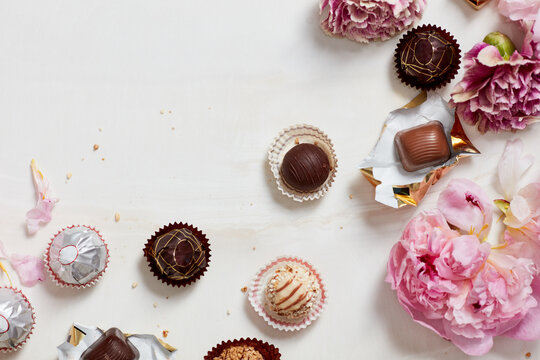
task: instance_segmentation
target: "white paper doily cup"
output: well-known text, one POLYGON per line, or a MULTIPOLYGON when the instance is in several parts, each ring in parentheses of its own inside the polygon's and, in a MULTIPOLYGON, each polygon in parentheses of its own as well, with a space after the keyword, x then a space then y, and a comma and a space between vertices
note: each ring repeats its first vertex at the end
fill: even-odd
POLYGON ((249 301, 254 310, 271 326, 276 329, 284 331, 297 331, 305 328, 318 318, 325 308, 327 301, 327 295, 325 286, 321 277, 311 264, 299 258, 287 256, 282 256, 269 263, 260 269, 252 281, 249 291, 248 296, 249 301), (267 282, 273 275, 275 270, 287 264, 292 265, 299 265, 304 267, 310 271, 317 279, 320 289, 320 295, 310 311, 305 318, 298 320, 290 320, 275 316, 268 311, 265 305, 265 290, 267 282))
POLYGON ((330 188, 334 180, 337 170, 338 163, 332 142, 325 133, 314 126, 303 124, 294 125, 282 131, 273 142, 268 154, 270 169, 274 176, 279 190, 285 195, 299 202, 318 199, 322 197, 330 188), (311 192, 302 192, 294 189, 284 182, 281 175, 281 165, 284 157, 289 150, 295 146, 304 143, 314 144, 320 147, 328 157, 330 164, 330 172, 326 181, 317 189, 311 192))

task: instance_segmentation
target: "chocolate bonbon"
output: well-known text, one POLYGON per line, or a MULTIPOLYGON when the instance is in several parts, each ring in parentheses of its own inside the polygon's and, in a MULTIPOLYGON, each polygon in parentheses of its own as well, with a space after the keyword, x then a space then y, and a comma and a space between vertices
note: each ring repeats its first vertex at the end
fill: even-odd
POLYGON ((328 177, 330 172, 330 163, 327 155, 321 148, 313 144, 305 143, 295 146, 285 154, 281 167, 281 172, 284 182, 289 186, 296 190, 306 192, 314 191, 324 184, 328 177))
POLYGON ((32 332, 35 322, 33 309, 28 300, 19 290, 8 287, 0 287, 0 352, 9 352, 17 350, 25 343, 32 332))
POLYGON ((460 60, 460 50, 458 45, 454 38, 446 31, 438 27, 430 25, 424 25, 413 29, 406 33, 400 41, 397 47, 395 55, 395 59, 398 76, 405 84, 419 89, 430 90, 436 89, 448 83, 456 75, 459 68, 460 60))
POLYGON ((92 227, 81 225, 76 226, 71 226, 57 233, 53 238, 45 255, 46 267, 56 283, 65 286, 77 288, 91 286, 100 278, 105 271, 108 264, 109 253, 106 245, 98 231, 92 227))
POLYGON ((139 360, 139 352, 135 347, 118 328, 112 328, 108 330, 82 354, 80 360, 139 360))
POLYGON ((431 166, 439 165, 445 162, 450 158, 451 154, 443 126, 439 121, 430 121, 430 122, 407 129, 399 131, 395 136, 394 141, 397 152, 404 169, 410 172, 431 166))
POLYGON ((196 228, 190 225, 182 223, 175 223, 166 226, 150 238, 145 246, 144 253, 146 258, 153 273, 164 282, 170 285, 177 286, 184 286, 199 278, 205 271, 209 263, 210 251, 208 241, 203 233, 196 228))

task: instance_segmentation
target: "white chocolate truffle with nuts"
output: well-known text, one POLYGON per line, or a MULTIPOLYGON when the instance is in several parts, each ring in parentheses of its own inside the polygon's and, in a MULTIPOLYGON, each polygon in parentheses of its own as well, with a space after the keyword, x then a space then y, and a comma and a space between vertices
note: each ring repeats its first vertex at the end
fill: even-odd
POLYGON ((290 320, 299 320, 305 318, 310 312, 320 295, 321 290, 316 276, 303 266, 296 264, 285 265, 275 270, 273 275, 268 282, 265 291, 265 305, 269 311, 283 318, 290 320))

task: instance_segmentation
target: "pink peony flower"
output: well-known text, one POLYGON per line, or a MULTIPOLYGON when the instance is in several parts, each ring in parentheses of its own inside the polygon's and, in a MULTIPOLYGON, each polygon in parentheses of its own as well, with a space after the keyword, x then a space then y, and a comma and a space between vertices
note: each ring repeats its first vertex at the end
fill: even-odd
MULTIPOLYGON (((398 300, 414 320, 452 342, 468 355, 483 355, 491 349, 494 336, 502 335, 523 340, 535 340, 540 338, 540 289, 539 270, 536 264, 540 258, 540 184, 530 184, 518 192, 510 201, 500 200, 507 203, 505 223, 507 227, 504 244, 493 246, 486 241, 492 219, 492 205, 483 189, 470 180, 452 180, 439 197, 438 204, 439 209, 424 212, 413 218, 406 227, 399 242, 392 248, 387 268, 387 280, 397 292, 398 300)), ((523 155, 520 141, 508 142, 499 166, 501 185, 515 187, 517 178, 521 177, 530 165, 531 158, 523 155), (504 168, 507 174, 502 174, 505 163, 513 165, 504 168)), ((514 194, 510 188, 507 194, 514 194)))
POLYGON ((32 174, 36 193, 37 201, 36 206, 32 209, 28 211, 26 215, 27 219, 27 229, 29 234, 33 234, 37 232, 42 225, 48 223, 51 219, 52 215, 51 214, 54 207, 58 199, 50 196, 49 184, 35 164, 35 160, 31 160, 31 166, 32 174))
POLYGON ((328 10, 328 15, 321 22, 322 29, 330 36, 343 37, 362 43, 366 43, 377 40, 386 40, 402 32, 412 26, 415 22, 421 18, 426 4, 426 0, 320 0, 320 8, 321 14, 328 10))
POLYGON ((506 61, 501 55, 497 47, 483 43, 478 43, 465 56, 464 60, 465 74, 463 79, 453 90, 451 103, 462 120, 474 125, 478 124, 480 132, 522 129, 526 127, 533 118, 540 115, 540 62, 525 58, 516 51, 506 61))

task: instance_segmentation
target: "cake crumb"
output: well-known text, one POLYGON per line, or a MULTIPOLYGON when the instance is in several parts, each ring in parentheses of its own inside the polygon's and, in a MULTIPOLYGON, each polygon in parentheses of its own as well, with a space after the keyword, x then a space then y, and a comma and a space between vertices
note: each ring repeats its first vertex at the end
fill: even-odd
POLYGON ((66 179, 68 180, 71 179, 72 175, 71 171, 70 173, 69 171, 66 175, 66 179))
POLYGON ((297 146, 299 143, 299 139, 297 138, 296 137, 294 142, 297 146))
POLYGON ((241 292, 244 293, 246 293, 248 289, 247 286, 245 286, 241 288, 241 292))
POLYGON ((163 110, 164 109, 160 110, 160 114, 162 115, 166 112, 163 110))
POLYGON ((169 110, 168 113, 171 114, 172 112, 172 110, 169 110))
POLYGON ((156 302, 154 302, 153 305, 154 308, 157 308, 158 307, 158 303, 156 302))
POLYGON ((252 250, 255 251, 256 249, 256 247, 253 247, 252 250))
POLYGON ((115 222, 119 222, 120 218, 120 214, 119 213, 115 213, 114 218, 115 218, 115 222))
POLYGON ((103 161, 106 159, 104 157, 100 159, 103 161))
POLYGON ((318 141, 314 141, 314 145, 318 146, 318 141))
POLYGON ((84 161, 85 160, 84 156, 82 159, 81 157, 81 161, 84 161))
POLYGON ((343 226, 340 226, 340 230, 344 229, 343 228, 343 226))
POLYGON ((169 331, 167 330, 163 330, 162 334, 163 332, 163 338, 167 338, 169 331))
POLYGON ((349 194, 349 199, 352 199, 353 197, 353 195, 351 194, 349 194))
POLYGON ((102 128, 98 128, 98 131, 101 132, 102 132, 102 128))
POLYGON ((99 149, 99 145, 98 144, 94 144, 93 146, 93 150, 96 151, 99 149))
POLYGON ((134 289, 138 286, 138 283, 137 282, 133 282, 131 286, 133 290, 134 289))
POLYGON ((527 352, 525 355, 526 358, 530 358, 531 356, 531 352, 527 352))
POLYGON ((250 206, 253 206, 253 203, 250 203, 250 206))
POLYGON ((171 127, 171 130, 174 131, 175 129, 175 127, 171 127))
POLYGON ((229 316, 231 314, 230 310, 227 310, 226 314, 229 316))

